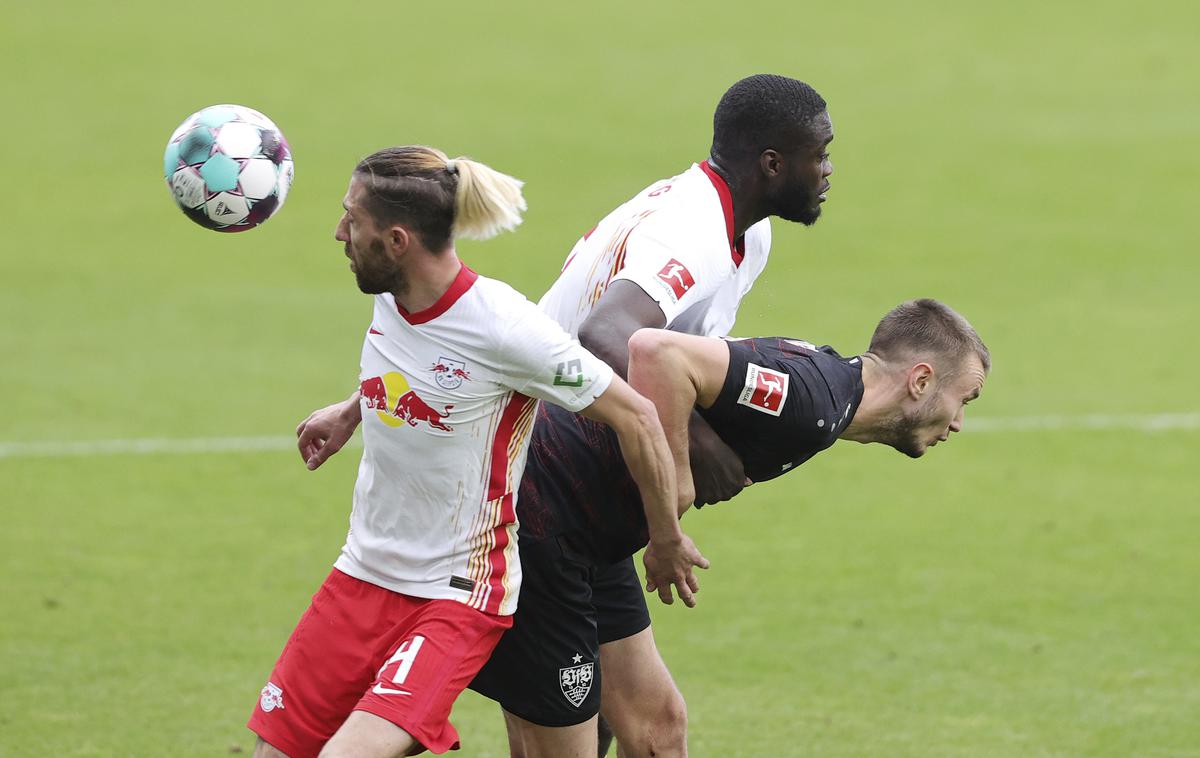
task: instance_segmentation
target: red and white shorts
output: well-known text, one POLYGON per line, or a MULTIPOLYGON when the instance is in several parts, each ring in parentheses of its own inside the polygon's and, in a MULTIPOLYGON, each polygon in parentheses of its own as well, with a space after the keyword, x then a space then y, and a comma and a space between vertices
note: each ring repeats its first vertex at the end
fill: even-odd
POLYGON ((265 741, 293 758, 315 757, 353 710, 364 710, 396 724, 431 752, 442 753, 458 747, 458 735, 448 718, 454 701, 487 660, 503 634, 512 624, 512 616, 490 616, 454 600, 433 600, 403 595, 351 577, 335 569, 325 580, 285 646, 247 726, 265 741))

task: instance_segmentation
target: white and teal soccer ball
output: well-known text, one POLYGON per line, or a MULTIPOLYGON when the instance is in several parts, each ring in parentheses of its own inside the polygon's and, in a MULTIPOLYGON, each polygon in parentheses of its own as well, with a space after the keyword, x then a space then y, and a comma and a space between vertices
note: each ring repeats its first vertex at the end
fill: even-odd
POLYGON ((205 228, 226 232, 246 231, 264 222, 283 206, 294 176, 294 165, 291 150, 281 131, 270 119, 258 111, 239 105, 223 104, 209 107, 191 115, 171 135, 164 157, 164 176, 175 201, 187 216, 205 228))

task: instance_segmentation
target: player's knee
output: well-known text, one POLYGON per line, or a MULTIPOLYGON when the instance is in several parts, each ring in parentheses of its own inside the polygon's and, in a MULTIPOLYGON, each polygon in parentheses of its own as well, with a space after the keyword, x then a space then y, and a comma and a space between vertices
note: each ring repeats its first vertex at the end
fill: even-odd
POLYGON ((686 703, 676 691, 672 697, 665 697, 638 710, 635 722, 619 732, 617 738, 622 755, 643 757, 658 756, 677 756, 686 755, 688 721, 686 703))
POLYGON ((667 744, 677 746, 686 744, 687 737, 688 719, 686 703, 677 691, 674 697, 665 699, 657 716, 657 722, 660 726, 659 730, 667 744))

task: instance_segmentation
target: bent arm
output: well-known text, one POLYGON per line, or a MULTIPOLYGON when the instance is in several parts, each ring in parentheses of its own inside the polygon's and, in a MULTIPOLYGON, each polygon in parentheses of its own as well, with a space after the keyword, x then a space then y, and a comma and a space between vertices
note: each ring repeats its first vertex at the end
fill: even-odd
POLYGON ((683 334, 659 329, 641 329, 629 339, 629 381, 631 386, 655 405, 676 467, 677 485, 681 497, 680 515, 690 506, 694 489, 690 465, 688 430, 695 406, 710 407, 716 400, 725 381, 729 360, 729 346, 720 339, 683 334))
POLYGON ((673 601, 671 586, 675 587, 684 603, 690 607, 695 605, 693 594, 699 588, 692 567, 708 568, 708 563, 681 528, 678 519, 678 499, 670 451, 654 406, 618 377, 614 376, 610 385, 594 402, 581 412, 584 416, 609 425, 616 432, 624 460, 639 489, 647 521, 649 541, 644 558, 648 590, 657 590, 662 601, 669 604, 673 601))
POLYGON ((622 454, 642 496, 651 541, 673 539, 682 533, 676 516, 677 492, 670 450, 653 405, 618 377, 614 376, 611 384, 594 402, 582 411, 582 415, 610 426, 617 434, 622 454))
MULTIPOLYGON (((627 377, 629 369, 629 340, 637 330, 645 328, 657 329, 665 326, 665 315, 659 304, 636 283, 626 280, 617 280, 610 285, 580 329, 579 338, 582 345, 611 366, 620 377, 627 377)), ((691 493, 691 500, 701 505, 728 500, 737 494, 747 482, 741 461, 699 414, 692 414, 690 420, 691 443, 689 456, 680 462, 677 458, 677 467, 682 471, 690 468, 694 475, 687 477, 688 486, 683 491, 691 493)))

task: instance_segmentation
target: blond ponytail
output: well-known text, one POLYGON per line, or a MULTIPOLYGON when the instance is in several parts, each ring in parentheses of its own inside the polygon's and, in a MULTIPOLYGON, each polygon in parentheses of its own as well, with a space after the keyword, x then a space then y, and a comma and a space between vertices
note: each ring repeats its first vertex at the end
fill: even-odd
POLYGON ((511 176, 499 172, 486 165, 470 159, 460 157, 446 162, 447 171, 458 175, 456 195, 456 217, 452 232, 453 236, 469 239, 484 240, 513 229, 522 222, 521 213, 528 208, 521 192, 523 182, 511 176))
POLYGON ((514 228, 521 223, 521 214, 527 207, 521 192, 522 182, 467 158, 449 159, 443 151, 427 146, 411 145, 383 149, 361 160, 354 173, 365 182, 368 191, 364 204, 368 211, 381 226, 397 223, 409 224, 417 231, 425 247, 436 253, 448 248, 455 237, 483 240, 514 228))

